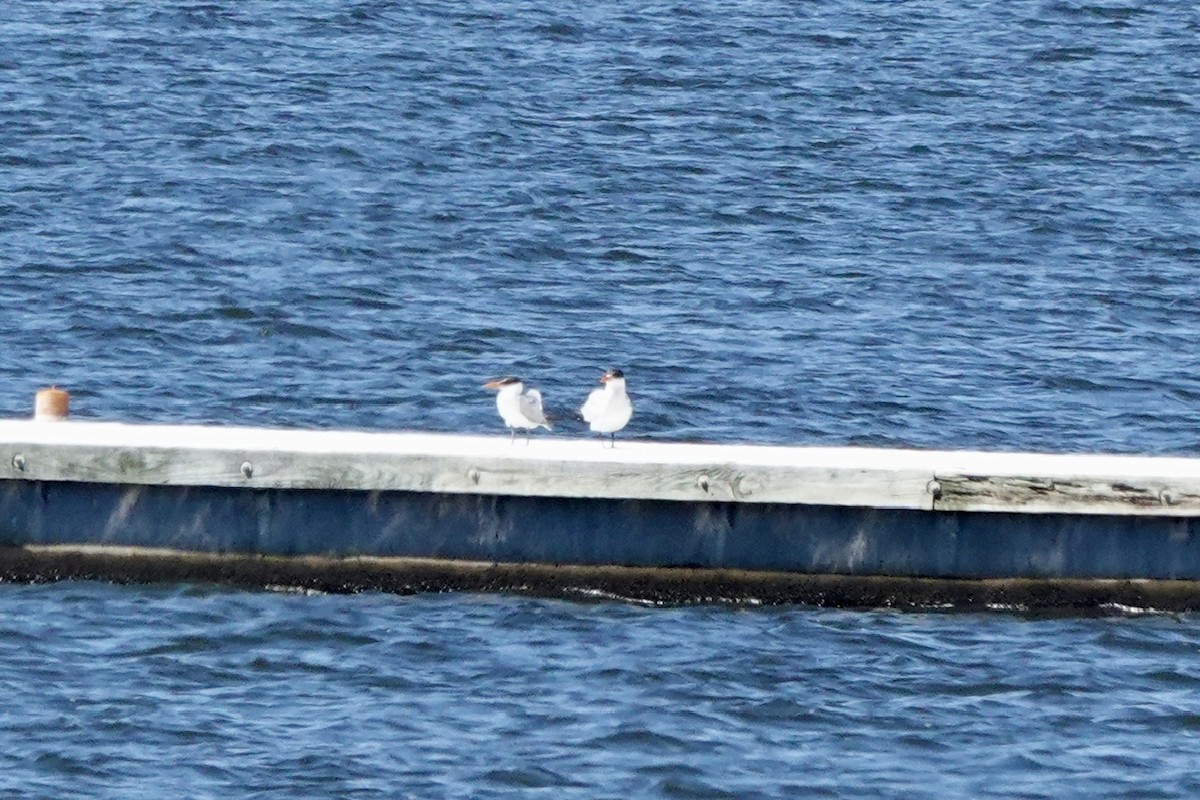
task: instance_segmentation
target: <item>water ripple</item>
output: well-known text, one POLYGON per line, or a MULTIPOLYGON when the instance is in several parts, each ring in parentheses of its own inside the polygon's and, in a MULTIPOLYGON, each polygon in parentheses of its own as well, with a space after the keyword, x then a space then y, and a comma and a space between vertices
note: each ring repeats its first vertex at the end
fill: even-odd
MULTIPOLYGON (((476 0, 464 4, 163 2, 106 6, 39 0, 5 6, 0 72, 0 415, 25 415, 36 387, 67 385, 81 418, 490 432, 498 427, 482 379, 516 371, 540 384, 551 408, 569 413, 608 365, 625 368, 638 405, 631 438, 1173 453, 1200 449, 1200 305, 1193 273, 1200 250, 1200 107, 1195 100, 1200 19, 1186 4, 1023 2, 930 9, 871 3, 606 4, 583 8, 476 0)), ((651 608, 499 598, 391 598, 229 593, 185 587, 133 590, 89 585, 1 588, 3 786, 25 796, 513 796, 860 796, 1195 797, 1190 746, 1197 730, 1195 621, 1113 609, 1114 620, 651 608)))
POLYGON ((0 587, 8 621, 0 640, 0 679, 9 701, 0 732, 7 742, 5 784, 55 794, 51 787, 84 786, 103 794, 155 774, 154 791, 177 789, 203 794, 393 796, 399 785, 418 796, 467 794, 498 797, 538 789, 569 797, 657 795, 767 797, 810 795, 885 797, 905 795, 1054 796, 1134 793, 1152 783, 1158 796, 1185 798, 1196 789, 1189 746, 1200 719, 1194 704, 1200 634, 1191 615, 1047 619, 994 615, 764 609, 734 612, 714 607, 659 609, 488 596, 287 595, 173 587, 128 588, 83 584, 0 587))
POLYGON ((630 437, 1138 452, 1194 452, 1196 382, 1189 333, 1199 324, 1188 269, 1200 247, 1196 231, 1197 106, 1191 99, 1198 23, 1185 8, 1023 3, 937 14, 852 3, 789 9, 757 5, 561 10, 535 4, 395 7, 382 3, 257 6, 174 2, 85 12, 71 5, 27 3, 7 12, 12 41, 0 97, 0 276, 5 284, 1 367, 11 380, 2 408, 21 414, 34 387, 53 382, 76 389, 80 416, 320 426, 494 430, 480 376, 527 371, 557 406, 577 405, 599 367, 624 366, 641 402, 630 437))

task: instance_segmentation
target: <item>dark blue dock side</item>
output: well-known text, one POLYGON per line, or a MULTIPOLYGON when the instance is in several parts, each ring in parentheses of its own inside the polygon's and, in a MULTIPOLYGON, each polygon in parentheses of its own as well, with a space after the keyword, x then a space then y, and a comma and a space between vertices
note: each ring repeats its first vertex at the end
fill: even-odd
POLYGON ((877 575, 937 578, 1038 578, 1200 580, 1200 544, 1195 517, 1170 517, 948 512, 808 505, 494 496, 383 491, 281 490, 117 485, 30 481, 0 481, 0 545, 103 545, 247 555, 405 557, 489 562, 727 569, 866 576, 877 575))
POLYGON ((615 450, 580 441, 542 441, 517 447, 505 438, 427 434, 12 421, 0 423, 0 575, 16 581, 85 576, 113 580, 216 580, 251 585, 295 585, 334 591, 476 589, 605 594, 670 602, 712 598, 849 605, 1016 605, 1094 607, 1111 604, 1200 609, 1200 459, 631 442, 615 450))

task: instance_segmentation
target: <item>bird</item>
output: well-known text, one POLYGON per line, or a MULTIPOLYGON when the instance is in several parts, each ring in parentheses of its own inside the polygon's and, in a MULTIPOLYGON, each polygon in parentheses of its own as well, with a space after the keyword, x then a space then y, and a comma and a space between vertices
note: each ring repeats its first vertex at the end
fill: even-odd
POLYGON ((486 389, 498 390, 496 402, 497 409, 506 426, 510 429, 514 443, 517 429, 524 429, 528 445, 530 431, 536 427, 552 428, 543 411, 541 392, 535 388, 526 389, 522 380, 511 375, 489 381, 483 385, 486 389))
POLYGON ((633 408, 631 401, 626 392, 626 382, 624 374, 620 369, 608 369, 600 379, 601 387, 592 391, 581 409, 581 414, 585 422, 589 422, 591 430, 599 434, 602 442, 605 434, 609 435, 612 446, 615 447, 615 433, 625 427, 632 416, 633 408))

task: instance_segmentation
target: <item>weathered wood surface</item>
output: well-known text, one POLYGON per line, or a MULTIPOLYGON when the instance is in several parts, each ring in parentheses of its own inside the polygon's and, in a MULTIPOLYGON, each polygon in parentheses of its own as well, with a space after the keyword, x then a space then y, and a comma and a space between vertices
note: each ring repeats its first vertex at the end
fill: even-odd
POLYGON ((1144 480, 1114 476, 1026 477, 1014 476, 940 475, 935 507, 940 510, 991 511, 1015 511, 1033 513, 1071 513, 1083 508, 1089 509, 1089 513, 1120 514, 1145 514, 1176 516, 1193 516, 1200 502, 1200 489, 1192 484, 1163 478, 1144 480))
POLYGON ((614 450, 594 439, 572 440, 535 436, 530 444, 504 436, 465 436, 416 433, 384 433, 82 423, 0 422, 0 453, 9 478, 29 480, 284 489, 393 490, 466 494, 683 500, 688 501, 723 500, 774 503, 823 503, 831 501, 830 486, 837 487, 835 504, 906 508, 931 508, 927 471, 881 462, 881 453, 832 448, 793 448, 654 443, 618 441, 614 450))
POLYGON ((530 444, 500 436, 295 430, 206 426, 129 425, 120 423, 0 421, 0 479, 111 483, 138 485, 430 492, 460 494, 849 506, 886 509, 1200 517, 1200 459, 1143 457, 925 451, 895 449, 724 445, 619 441, 615 449, 603 448, 597 440, 535 436, 530 444))

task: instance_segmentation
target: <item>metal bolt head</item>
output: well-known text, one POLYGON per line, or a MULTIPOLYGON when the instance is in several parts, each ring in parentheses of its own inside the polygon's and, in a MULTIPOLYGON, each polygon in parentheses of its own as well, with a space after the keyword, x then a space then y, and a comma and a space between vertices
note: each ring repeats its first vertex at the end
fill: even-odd
POLYGON ((240 469, 241 473, 244 477, 248 479, 252 477, 253 473, 253 466, 250 461, 246 461, 242 463, 240 469))
POLYGON ((12 465, 15 470, 23 472, 26 468, 26 460, 23 454, 15 454, 12 459, 12 465))

